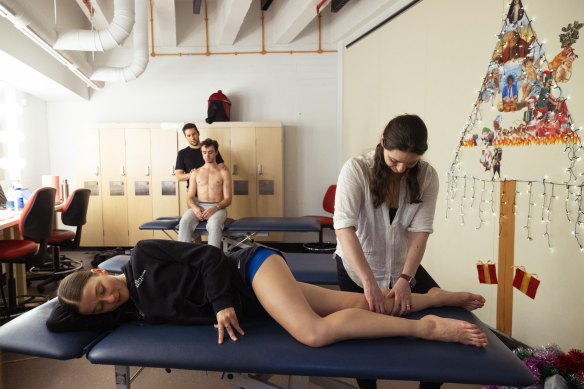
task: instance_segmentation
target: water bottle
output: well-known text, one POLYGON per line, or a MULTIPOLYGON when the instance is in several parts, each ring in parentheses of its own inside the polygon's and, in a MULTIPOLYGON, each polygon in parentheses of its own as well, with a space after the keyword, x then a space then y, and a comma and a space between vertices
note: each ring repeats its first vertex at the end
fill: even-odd
POLYGON ((24 208, 24 199, 22 193, 21 187, 18 183, 14 188, 15 196, 15 210, 23 210, 24 208))
POLYGON ((12 211, 16 210, 16 195, 15 191, 11 188, 9 188, 6 192, 7 203, 6 204, 6 210, 12 211))
POLYGON ((64 181, 63 187, 64 185, 63 201, 66 201, 68 199, 69 195, 69 186, 68 181, 66 178, 64 181))

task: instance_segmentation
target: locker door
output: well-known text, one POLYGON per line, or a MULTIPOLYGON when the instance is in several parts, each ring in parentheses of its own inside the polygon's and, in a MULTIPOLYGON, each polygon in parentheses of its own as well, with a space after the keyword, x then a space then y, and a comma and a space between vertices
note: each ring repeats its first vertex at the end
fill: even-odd
POLYGON ((231 128, 231 169, 233 184, 233 197, 232 204, 228 210, 230 217, 236 219, 248 216, 255 216, 257 211, 257 197, 256 172, 255 128, 231 128))
POLYGON ((153 219, 152 208, 153 204, 152 185, 151 147, 150 138, 150 129, 146 128, 134 128, 132 129, 125 129, 125 149, 127 173, 127 199, 128 219, 129 241, 130 246, 134 246, 139 240, 153 238, 153 231, 140 231, 138 226, 153 219))
POLYGON ((283 145, 282 132, 281 128, 274 128, 258 127, 256 130, 256 152, 257 194, 257 216, 283 216, 283 145))
POLYGON ((103 246, 104 242, 104 234, 102 212, 102 202, 103 188, 101 185, 101 175, 100 156, 99 133, 97 129, 83 129, 76 133, 75 147, 76 159, 76 172, 77 170, 76 184, 77 188, 85 188, 91 190, 86 224, 83 227, 80 245, 84 247, 96 247, 103 246))
MULTIPOLYGON (((174 170, 174 164, 176 159, 177 137, 177 132, 173 129, 154 129, 150 130, 151 148, 152 184, 152 219, 164 216, 179 216, 179 195, 177 182, 174 170)), ((167 235, 162 232, 154 231, 154 238, 159 239, 168 239, 167 235)))
POLYGON ((101 176, 104 238, 104 246, 129 246, 128 229, 127 200, 126 166, 125 163, 125 138, 123 129, 109 128, 107 129, 100 129, 99 133, 100 143, 101 176))

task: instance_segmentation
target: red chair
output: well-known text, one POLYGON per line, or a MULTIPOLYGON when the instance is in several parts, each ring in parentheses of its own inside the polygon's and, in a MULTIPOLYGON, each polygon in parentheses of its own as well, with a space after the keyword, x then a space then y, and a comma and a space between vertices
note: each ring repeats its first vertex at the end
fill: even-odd
POLYGON ((82 268, 84 264, 61 255, 61 248, 75 249, 79 248, 83 224, 85 225, 91 191, 88 189, 76 189, 68 198, 61 211, 61 220, 64 225, 77 227, 75 231, 64 229, 53 229, 47 243, 52 247, 52 261, 39 268, 31 268, 30 272, 34 274, 40 274, 43 279, 37 286, 38 292, 43 292, 45 286, 50 283, 58 281, 68 274, 82 268))
POLYGON ((17 303, 16 284, 14 274, 14 264, 36 265, 41 264, 45 261, 49 236, 51 235, 56 189, 46 187, 34 191, 21 214, 19 225, 20 233, 23 239, 0 240, 0 263, 6 264, 7 270, 8 302, 5 306, 6 318, 19 312, 20 308, 25 308, 24 304, 29 303, 34 299, 41 296, 22 296, 29 297, 20 307, 17 303))
POLYGON ((329 228, 334 230, 333 223, 334 206, 336 190, 336 185, 330 185, 325 194, 323 200, 323 209, 332 215, 328 216, 316 216, 312 215, 304 217, 311 217, 316 219, 320 222, 319 240, 318 242, 306 243, 303 246, 306 250, 320 252, 330 252, 334 251, 336 247, 336 243, 323 242, 323 232, 324 228, 329 228))

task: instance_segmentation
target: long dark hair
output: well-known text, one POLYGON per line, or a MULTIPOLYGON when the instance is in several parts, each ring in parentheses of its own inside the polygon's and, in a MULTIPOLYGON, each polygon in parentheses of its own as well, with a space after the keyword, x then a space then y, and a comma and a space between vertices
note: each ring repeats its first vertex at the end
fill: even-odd
POLYGON ((71 313, 79 313, 78 305, 81 300, 83 288, 91 277, 97 274, 87 270, 82 270, 70 274, 63 279, 59 284, 57 294, 60 305, 66 310, 71 313))
MULTIPOLYGON (((428 149, 427 140, 428 135, 426 125, 420 117, 416 115, 403 114, 394 118, 386 125, 383 135, 382 143, 378 144, 375 151, 373 174, 370 183, 370 187, 373 197, 374 206, 379 207, 388 197, 391 192, 392 187, 390 177, 394 174, 384 161, 383 149, 414 153, 421 156, 428 149)), ((417 203, 421 202, 420 186, 418 181, 419 167, 419 163, 406 170, 406 185, 410 200, 410 203, 417 203)))

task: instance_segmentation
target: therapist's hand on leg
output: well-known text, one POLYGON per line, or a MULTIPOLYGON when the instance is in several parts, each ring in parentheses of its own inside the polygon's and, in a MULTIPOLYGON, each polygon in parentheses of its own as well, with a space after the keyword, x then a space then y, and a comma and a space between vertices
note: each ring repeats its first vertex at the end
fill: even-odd
POLYGON ((392 310, 390 314, 394 316, 403 316, 409 314, 412 308, 412 303, 411 290, 410 286, 407 281, 401 278, 395 283, 394 287, 390 291, 388 297, 394 297, 394 305, 392 310))
POLYGON ((377 283, 373 280, 374 281, 370 283, 364 282, 364 293, 369 306, 369 310, 375 312, 385 314, 385 298, 382 292, 377 283))

